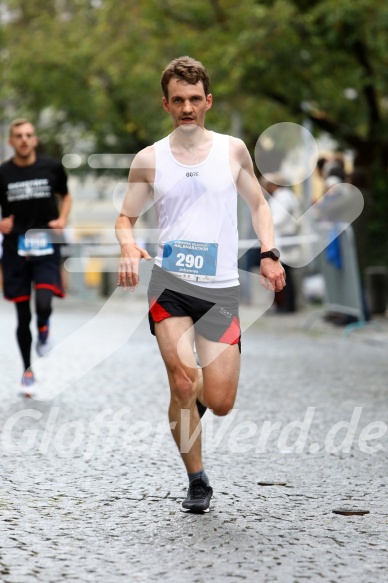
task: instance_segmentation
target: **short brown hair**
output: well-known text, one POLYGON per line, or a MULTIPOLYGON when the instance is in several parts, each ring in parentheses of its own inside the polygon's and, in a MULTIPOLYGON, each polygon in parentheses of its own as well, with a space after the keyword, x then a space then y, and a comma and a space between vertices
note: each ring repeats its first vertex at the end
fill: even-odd
POLYGON ((32 125, 33 126, 32 122, 29 119, 25 118, 16 118, 10 123, 9 130, 9 136, 12 137, 12 135, 14 128, 18 127, 27 123, 32 125))
POLYGON ((174 78, 180 81, 194 85, 200 82, 203 84, 205 95, 209 95, 210 91, 210 80, 206 70, 202 63, 188 56, 185 56, 172 60, 162 73, 161 84, 164 97, 168 100, 168 85, 170 80, 174 78))

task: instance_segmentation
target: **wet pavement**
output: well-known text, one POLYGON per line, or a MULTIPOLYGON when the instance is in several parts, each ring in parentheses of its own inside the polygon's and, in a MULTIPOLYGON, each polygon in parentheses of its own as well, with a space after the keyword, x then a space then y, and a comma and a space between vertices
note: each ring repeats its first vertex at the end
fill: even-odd
POLYGON ((216 582, 299 583, 310 581, 374 583, 386 581, 388 512, 387 481, 388 320, 380 317, 369 327, 347 333, 314 317, 314 310, 289 316, 267 315, 256 320, 260 310, 244 306, 241 311, 243 326, 253 323, 244 333, 241 379, 235 409, 223 420, 206 412, 204 432, 204 461, 215 493, 210 514, 198 516, 180 512, 180 503, 186 492, 186 477, 167 424, 168 389, 166 375, 153 337, 148 332, 145 298, 117 290, 109 301, 69 299, 56 302, 51 331, 57 345, 50 355, 34 363, 40 390, 37 399, 27 400, 17 396, 21 371, 14 332, 14 308, 0 300, 1 337, 0 341, 2 468, 0 495, 0 581, 5 583, 116 582, 216 582))

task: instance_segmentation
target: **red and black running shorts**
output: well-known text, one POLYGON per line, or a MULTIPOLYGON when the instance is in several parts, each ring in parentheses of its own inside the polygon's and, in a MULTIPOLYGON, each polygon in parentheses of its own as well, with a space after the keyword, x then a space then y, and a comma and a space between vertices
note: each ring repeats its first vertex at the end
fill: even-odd
POLYGON ((19 256, 16 250, 11 247, 4 246, 2 262, 3 270, 3 279, 4 297, 8 300, 15 302, 29 301, 31 294, 32 285, 37 289, 50 289, 56 296, 61 297, 65 296, 61 281, 60 266, 60 250, 59 245, 54 245, 54 254, 36 257, 29 257, 19 256))
POLYGON ((155 324, 169 317, 191 317, 194 323, 195 331, 208 340, 229 344, 238 344, 241 353, 241 334, 238 310, 240 285, 223 288, 210 288, 194 285, 166 272, 156 264, 153 268, 148 290, 149 312, 149 320, 151 333, 155 336, 155 324))

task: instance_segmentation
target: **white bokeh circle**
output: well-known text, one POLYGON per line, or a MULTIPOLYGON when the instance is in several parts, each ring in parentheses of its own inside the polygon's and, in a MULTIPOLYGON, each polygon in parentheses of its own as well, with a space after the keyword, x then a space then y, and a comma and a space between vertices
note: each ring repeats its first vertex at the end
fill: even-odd
POLYGON ((78 168, 82 163, 82 159, 80 155, 73 153, 69 153, 71 154, 67 154, 62 157, 62 163, 65 168, 71 169, 78 168))
POLYGON ((261 174, 269 181, 282 186, 292 186, 303 182, 315 171, 319 155, 318 145, 312 134, 304 126, 291 122, 283 122, 272 125, 261 134, 256 143, 254 156, 257 167, 261 174))

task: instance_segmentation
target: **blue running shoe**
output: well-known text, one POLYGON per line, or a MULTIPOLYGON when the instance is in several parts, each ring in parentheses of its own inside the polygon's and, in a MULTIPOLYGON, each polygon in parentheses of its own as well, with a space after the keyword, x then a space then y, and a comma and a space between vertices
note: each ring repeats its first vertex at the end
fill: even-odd
POLYGON ((19 395, 25 397, 30 398, 34 397, 36 393, 35 386, 36 380, 32 371, 28 370, 23 374, 21 382, 21 386, 19 391, 19 395))

